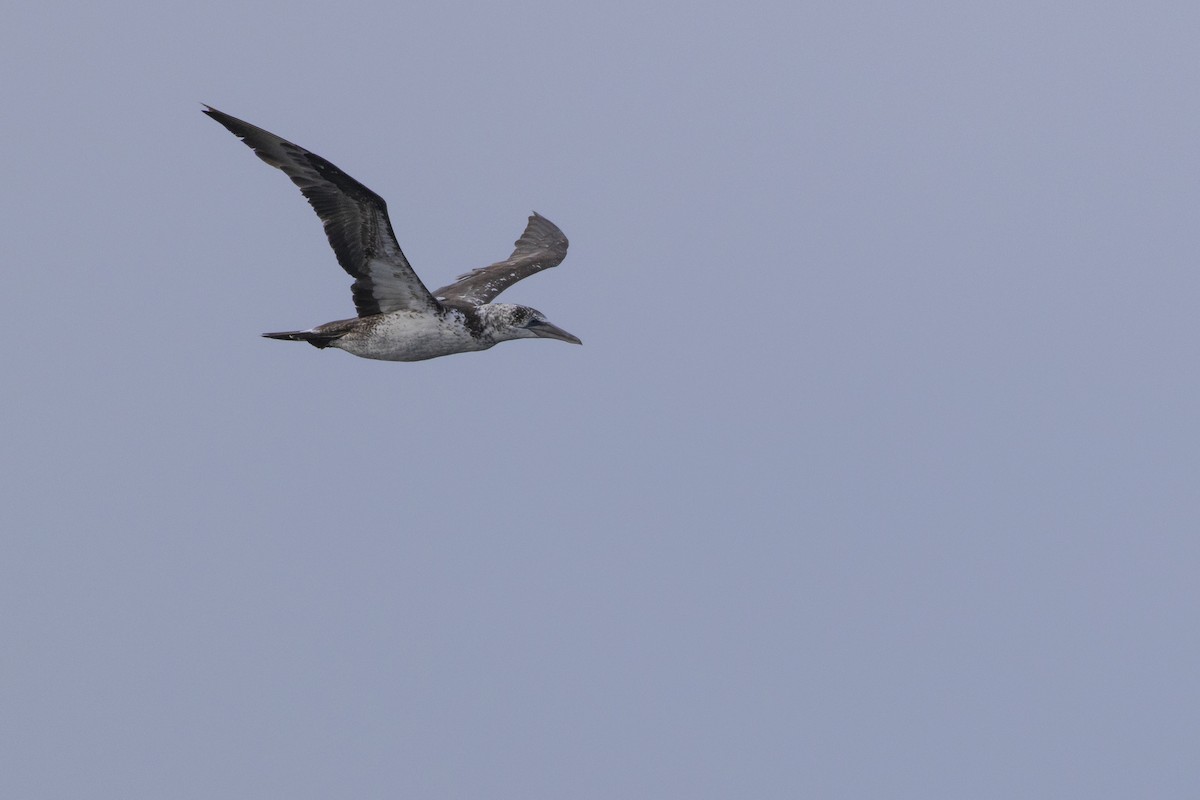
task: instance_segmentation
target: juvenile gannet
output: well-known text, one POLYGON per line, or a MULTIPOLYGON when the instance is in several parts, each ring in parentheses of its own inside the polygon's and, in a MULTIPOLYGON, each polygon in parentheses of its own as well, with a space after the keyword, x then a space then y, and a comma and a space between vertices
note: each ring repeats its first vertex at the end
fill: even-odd
POLYGON ((491 301, 517 281, 562 262, 569 244, 561 229, 534 211, 508 259, 461 275, 456 281, 431 293, 419 279, 398 245, 383 199, 325 159, 274 134, 205 105, 204 112, 237 136, 267 163, 283 171, 298 186, 324 224, 326 235, 340 265, 355 279, 352 288, 357 317, 323 324, 307 330, 265 333, 268 338, 307 342, 318 348, 334 347, 364 358, 397 361, 417 361, 455 353, 487 349, 502 341, 526 338, 551 338, 581 345, 580 339, 551 323, 535 308, 491 301))

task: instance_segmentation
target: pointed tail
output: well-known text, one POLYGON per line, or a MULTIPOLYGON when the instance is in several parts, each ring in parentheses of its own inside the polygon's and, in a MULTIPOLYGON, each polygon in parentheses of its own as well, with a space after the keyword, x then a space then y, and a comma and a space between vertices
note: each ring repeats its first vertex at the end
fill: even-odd
POLYGON ((326 348, 346 332, 328 333, 320 333, 309 329, 309 331, 298 331, 263 333, 263 337, 280 340, 295 341, 304 341, 320 349, 326 348))

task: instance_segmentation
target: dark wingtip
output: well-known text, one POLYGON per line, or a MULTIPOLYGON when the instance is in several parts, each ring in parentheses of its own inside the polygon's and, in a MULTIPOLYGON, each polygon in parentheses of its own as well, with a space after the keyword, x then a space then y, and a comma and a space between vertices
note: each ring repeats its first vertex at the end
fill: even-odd
POLYGON ((231 124, 241 123, 243 125, 247 124, 240 120, 207 104, 202 104, 203 108, 200 111, 232 131, 231 124))
POLYGON ((202 104, 202 113, 228 128, 228 126, 225 120, 230 118, 230 116, 207 104, 202 104))

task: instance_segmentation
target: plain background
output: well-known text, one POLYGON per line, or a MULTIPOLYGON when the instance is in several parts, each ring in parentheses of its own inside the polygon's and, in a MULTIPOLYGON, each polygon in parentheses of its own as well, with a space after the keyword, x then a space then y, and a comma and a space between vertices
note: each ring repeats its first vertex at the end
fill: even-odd
POLYGON ((3 267, 0 636, 0 796, 8 798, 926 798, 1196 797, 1200 789, 1197 298, 1197 213, 1200 196, 1200 11, 1194 2, 284 3, 118 3, 9 3, 0 29, 3 267), (384 196, 406 254, 431 286, 507 255, 533 208, 560 224, 573 243, 564 265, 511 288, 501 299, 535 306, 586 343, 524 342, 418 364, 377 363, 257 336, 351 316, 349 285, 297 189, 199 111, 204 101, 319 152, 384 196))

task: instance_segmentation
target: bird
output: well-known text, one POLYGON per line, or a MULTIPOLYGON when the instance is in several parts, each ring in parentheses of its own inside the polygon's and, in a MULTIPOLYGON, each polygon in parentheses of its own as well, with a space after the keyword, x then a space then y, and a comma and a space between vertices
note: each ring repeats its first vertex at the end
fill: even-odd
POLYGON ((548 321, 542 313, 528 306, 492 302, 501 292, 520 280, 559 264, 566 256, 569 240, 553 222, 534 211, 508 259, 462 274, 455 281, 432 292, 420 280, 398 244, 383 198, 325 159, 285 139, 204 104, 202 111, 243 141, 260 159, 284 172, 300 190, 323 223, 326 235, 339 264, 353 279, 352 290, 357 317, 321 324, 309 329, 261 334, 270 339, 307 342, 320 349, 332 347, 366 359, 406 362, 419 361, 457 353, 485 350, 503 341, 531 338, 554 339, 578 345, 582 340, 548 321))

